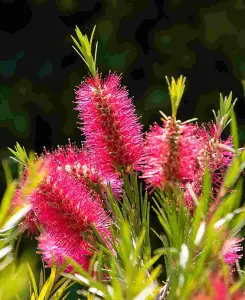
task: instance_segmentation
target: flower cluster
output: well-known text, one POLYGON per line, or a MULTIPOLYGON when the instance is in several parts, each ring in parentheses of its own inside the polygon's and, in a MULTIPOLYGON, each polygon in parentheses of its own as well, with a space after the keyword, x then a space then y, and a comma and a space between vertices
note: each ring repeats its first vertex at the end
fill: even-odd
MULTIPOLYGON (((233 105, 230 97, 226 99, 221 98, 221 106, 214 123, 198 125, 190 120, 185 122, 177 120, 176 115, 185 87, 185 78, 181 77, 176 81, 168 82, 173 114, 169 118, 163 114, 163 125, 153 124, 144 136, 132 102, 125 87, 121 85, 121 77, 111 72, 105 77, 98 73, 91 52, 91 45, 85 35, 78 34, 82 44, 79 49, 92 74, 83 80, 76 90, 76 105, 85 141, 80 148, 71 144, 65 147, 60 147, 50 152, 46 150, 36 161, 39 165, 39 172, 46 172, 40 183, 27 197, 23 198, 22 192, 28 182, 29 172, 28 167, 24 171, 13 200, 13 208, 28 204, 30 208, 22 224, 22 228, 37 236, 38 250, 42 255, 45 262, 50 266, 54 262, 61 266, 69 257, 86 269, 89 267, 94 248, 93 243, 96 239, 94 228, 110 251, 115 252, 111 245, 117 245, 118 240, 110 228, 114 221, 108 196, 108 188, 113 194, 121 216, 125 216, 127 210, 120 211, 125 195, 127 209, 132 208, 132 213, 127 220, 135 216, 136 204, 130 202, 134 196, 140 203, 139 194, 126 180, 124 192, 123 181, 129 175, 138 175, 151 193, 158 189, 160 199, 165 199, 176 192, 184 199, 183 204, 173 196, 174 206, 169 199, 167 214, 159 205, 157 215, 165 231, 167 243, 161 239, 175 255, 178 249, 183 254, 181 262, 174 261, 171 270, 179 267, 179 286, 184 285, 184 273, 189 259, 189 255, 193 255, 193 260, 202 255, 201 240, 207 238, 205 230, 210 231, 211 220, 222 200, 220 193, 224 177, 236 152, 233 148, 232 138, 223 139, 222 132, 229 121, 233 105), (202 199, 204 177, 208 169, 210 176, 210 195, 206 195, 207 200, 205 214, 199 211, 198 222, 194 221, 196 209, 202 199), (173 237, 169 238, 168 234, 174 232, 175 228, 170 228, 173 224, 182 228, 185 218, 193 225, 184 232, 175 233, 178 244, 173 237), (199 223, 201 224, 189 248, 187 235, 193 235, 199 223), (131 193, 128 199, 126 193, 131 193)), ((242 256, 241 252, 243 239, 231 234, 228 229, 222 227, 227 220, 231 220, 236 213, 229 213, 227 217, 212 223, 222 225, 219 230, 227 235, 217 247, 218 251, 211 249, 217 246, 211 244, 203 255, 215 257, 216 265, 208 270, 206 277, 210 281, 193 294, 193 299, 227 299, 233 276, 232 269, 242 256), (229 272, 227 280, 219 268, 224 261, 229 272)), ((137 258, 139 254, 139 243, 143 247, 143 237, 137 241, 132 238, 137 258)), ((148 209, 146 204, 139 203, 138 217, 148 209)), ((242 299, 239 292, 235 292, 231 299, 242 299)), ((72 266, 68 265, 66 272, 72 271, 72 266)), ((141 224, 149 222, 145 216, 141 224)), ((213 226, 214 233, 212 237, 219 234, 213 226)), ((166 260, 166 266, 172 258, 166 260)), ((118 228, 124 222, 119 222, 118 228)), ((206 260, 205 256, 200 265, 206 260)), ((148 247, 146 253, 151 252, 148 247)))
POLYGON ((179 121, 175 121, 173 118, 164 119, 164 126, 162 127, 157 124, 151 127, 146 136, 144 151, 144 158, 142 166, 142 177, 145 178, 149 188, 157 188, 164 189, 178 185, 185 192, 185 203, 192 211, 194 208, 194 202, 187 186, 192 189, 196 196, 200 196, 202 189, 202 183, 205 170, 207 167, 212 175, 213 193, 215 197, 215 192, 220 186, 223 176, 233 157, 233 153, 223 148, 223 145, 232 147, 231 138, 229 138, 225 141, 222 141, 220 135, 217 135, 217 126, 212 124, 206 128, 203 124, 200 128, 197 124, 183 124, 179 121))
MULTIPOLYGON (((52 152, 44 151, 42 166, 47 172, 45 179, 40 183, 39 187, 32 192, 24 202, 31 204, 31 208, 22 227, 37 235, 40 230, 42 234, 38 237, 39 247, 45 261, 50 265, 53 257, 55 262, 61 264, 68 256, 87 269, 89 265, 91 256, 90 247, 87 240, 92 238, 92 227, 96 228, 97 232, 103 237, 110 237, 110 212, 105 210, 107 188, 111 189, 116 198, 120 198, 122 183, 119 167, 127 173, 137 167, 141 159, 143 148, 143 140, 141 130, 141 126, 136 118, 132 100, 128 98, 125 87, 120 87, 120 77, 111 73, 104 81, 100 78, 88 78, 80 86, 77 92, 77 99, 79 115, 83 123, 83 130, 87 139, 81 149, 70 144, 66 147, 60 147, 52 152)), ((28 170, 26 170, 25 175, 15 196, 14 205, 20 205, 22 200, 18 196, 25 185, 26 178, 28 178, 28 170)))

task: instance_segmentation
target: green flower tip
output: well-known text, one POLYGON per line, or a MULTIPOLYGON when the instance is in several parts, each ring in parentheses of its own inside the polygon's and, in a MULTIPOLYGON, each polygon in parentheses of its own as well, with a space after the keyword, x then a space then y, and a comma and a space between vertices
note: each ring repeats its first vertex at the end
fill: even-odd
POLYGON ((219 126, 220 131, 221 131, 230 123, 231 119, 231 115, 234 108, 235 102, 236 104, 237 99, 232 100, 233 96, 231 91, 227 98, 227 96, 223 97, 222 93, 221 95, 220 93, 220 107, 218 111, 218 114, 216 115, 215 111, 213 111, 217 125, 219 126))
POLYGON ((170 95, 172 110, 172 117, 175 118, 176 118, 178 108, 184 92, 185 86, 186 77, 184 77, 181 75, 177 80, 177 81, 172 77, 170 82, 167 76, 165 77, 167 82, 170 95))
POLYGON ((83 35, 77 25, 75 31, 75 32, 77 36, 77 40, 75 37, 71 36, 72 39, 75 45, 73 48, 83 60, 88 67, 93 77, 97 76, 96 64, 96 60, 98 43, 96 41, 95 52, 93 57, 92 50, 92 45, 94 34, 96 27, 97 26, 94 26, 90 39, 88 39, 87 35, 83 35))

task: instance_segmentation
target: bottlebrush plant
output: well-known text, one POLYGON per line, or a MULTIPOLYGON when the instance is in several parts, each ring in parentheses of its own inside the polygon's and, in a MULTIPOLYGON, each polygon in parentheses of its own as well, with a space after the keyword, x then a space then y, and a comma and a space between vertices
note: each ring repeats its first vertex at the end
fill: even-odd
POLYGON ((75 90, 76 108, 80 121, 80 129, 85 141, 80 148, 71 143, 51 151, 46 150, 39 156, 27 155, 24 149, 17 143, 14 150, 10 150, 20 165, 19 180, 13 180, 8 165, 4 163, 7 182, 7 189, 2 200, 0 210, 0 298, 5 299, 23 298, 23 290, 27 289, 28 281, 31 286, 30 299, 64 299, 68 297, 71 286, 76 283, 77 294, 89 299, 128 300, 159 299, 245 299, 245 271, 239 264, 243 251, 241 230, 244 225, 245 209, 242 199, 243 180, 241 174, 245 165, 245 149, 240 149, 232 93, 227 97, 220 96, 220 107, 211 123, 199 125, 194 118, 183 122, 177 119, 177 112, 184 92, 186 79, 182 75, 176 80, 166 78, 172 107, 172 116, 160 112, 162 118, 144 133, 131 98, 121 82, 122 76, 112 72, 105 74, 99 73, 96 64, 97 43, 93 56, 92 45, 95 27, 90 39, 76 28, 75 49, 89 68, 90 73, 75 90), (17 254, 21 236, 24 231, 38 240, 38 251, 46 267, 51 269, 50 276, 46 277, 45 270, 41 270, 39 280, 31 261, 25 269, 17 254), (232 135, 225 139, 222 132, 229 123, 232 135), (29 280, 22 281, 28 275, 29 280))

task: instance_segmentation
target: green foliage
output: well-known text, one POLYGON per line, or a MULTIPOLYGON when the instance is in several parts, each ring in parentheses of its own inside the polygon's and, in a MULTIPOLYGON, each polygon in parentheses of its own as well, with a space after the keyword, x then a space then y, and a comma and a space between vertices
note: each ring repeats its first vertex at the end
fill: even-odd
POLYGON ((234 107, 236 103, 237 99, 233 100, 232 99, 232 93, 231 91, 228 97, 226 95, 224 98, 222 94, 220 94, 220 107, 218 111, 218 112, 217 116, 214 110, 213 112, 215 117, 216 122, 219 126, 221 132, 229 123, 230 123, 233 112, 234 107))
POLYGON ((68 292, 65 296, 65 292, 74 284, 65 278, 60 278, 60 273, 63 272, 65 267, 57 269, 55 266, 52 267, 50 276, 46 279, 44 269, 40 273, 39 286, 37 286, 34 273, 32 269, 35 265, 35 261, 31 253, 28 252, 20 257, 20 263, 17 257, 18 253, 18 247, 22 232, 18 226, 20 222, 30 210, 30 206, 25 199, 39 184, 46 174, 45 169, 42 165, 42 159, 35 160, 35 156, 32 152, 28 156, 24 148, 17 143, 14 150, 9 149, 19 164, 27 166, 28 172, 28 179, 19 194, 19 206, 11 207, 12 200, 17 187, 16 182, 13 180, 9 166, 6 162, 3 162, 7 184, 7 187, 2 199, 0 207, 0 295, 0 299, 19 299, 23 297, 28 298, 27 292, 29 288, 30 280, 32 285, 30 300, 44 300, 52 298, 53 300, 66 299, 68 292), (28 265, 31 264, 32 268, 28 265))
POLYGON ((93 77, 96 77, 97 73, 96 68, 96 63, 97 49, 98 43, 96 43, 95 52, 93 58, 92 51, 92 46, 93 38, 96 27, 95 25, 94 27, 89 41, 87 35, 83 35, 77 25, 75 30, 78 40, 76 40, 72 35, 71 37, 76 46, 76 47, 73 46, 74 49, 83 60, 88 67, 93 77))
MULTIPOLYGON (((157 249, 156 253, 164 254, 167 275, 169 279, 168 294, 168 299, 188 299, 209 280, 208 277, 211 270, 218 268, 223 260, 222 253, 222 247, 224 242, 222 238, 228 231, 230 236, 226 236, 226 239, 239 231, 244 224, 244 207, 240 208, 242 191, 242 179, 238 179, 244 165, 244 155, 237 154, 234 158, 226 174, 217 197, 219 204, 216 208, 211 217, 208 211, 208 205, 211 201, 210 197, 211 183, 210 175, 207 169, 203 183, 203 191, 200 199, 193 197, 196 207, 194 214, 191 217, 183 202, 183 195, 178 191, 164 193, 159 191, 154 194, 155 200, 155 206, 154 210, 163 229, 163 235, 156 233, 159 238, 162 242, 163 248, 157 249)), ((241 281, 231 286, 230 291, 233 294, 245 281, 245 274, 241 274, 241 281)), ((237 128, 235 121, 231 126, 232 128, 233 136, 236 136, 237 128)), ((224 263, 224 268, 227 268, 224 263)))
MULTIPOLYGON (((43 270, 40 274, 39 284, 36 283, 35 274, 28 265, 29 277, 32 284, 31 299, 66 299, 65 293, 74 282, 81 285, 77 293, 89 299, 156 299, 190 299, 194 293, 207 284, 210 272, 222 266, 224 272, 229 271, 223 261, 222 252, 224 241, 222 237, 226 233, 226 239, 232 236, 244 226, 245 207, 241 207, 242 185, 241 173, 244 167, 245 156, 243 151, 238 151, 238 141, 237 126, 233 110, 229 111, 229 103, 225 100, 226 107, 223 111, 231 117, 231 128, 235 150, 235 155, 229 167, 216 197, 219 204, 210 215, 211 192, 212 187, 210 174, 207 168, 205 172, 201 197, 195 195, 190 186, 188 188, 195 204, 195 210, 191 213, 185 205, 183 192, 176 187, 165 191, 155 190, 151 197, 153 202, 149 201, 147 192, 143 192, 142 186, 138 181, 138 173, 127 174, 121 169, 121 175, 123 179, 123 195, 119 202, 114 196, 112 190, 108 187, 106 206, 112 217, 111 238, 99 234, 93 226, 90 233, 86 236, 88 243, 92 245, 90 250, 94 253, 88 272, 68 257, 67 262, 75 269, 70 273, 61 273, 66 269, 58 270, 56 266, 52 267, 50 276, 46 279, 43 270), (150 204, 158 219, 161 229, 151 228, 160 241, 162 246, 152 251, 150 236, 150 204), (158 281, 164 269, 166 275, 165 282, 158 281), (60 273, 64 277, 59 279, 60 273)), ((245 276, 239 269, 240 280, 235 282, 230 288, 230 294, 234 293, 245 283, 245 276)), ((30 172, 37 173, 37 169, 33 166, 33 158, 28 160, 30 172)), ((5 165, 10 192, 11 199, 11 177, 9 171, 5 165)), ((24 156, 18 148, 17 155, 21 163, 24 156)), ((36 181, 32 176, 32 188, 36 186, 36 181)), ((4 252, 13 251, 5 245, 4 252)), ((2 211, 8 211, 4 207, 8 205, 4 203, 2 211)))
MULTIPOLYGON (((13 251, 9 252, 5 257, 0 259, 0 299, 6 300, 19 299, 29 299, 29 277, 28 270, 26 266, 27 260, 34 270, 36 267, 36 259, 31 252, 26 250, 18 259, 13 251)), ((0 251, 4 249, 3 247, 0 251)))
MULTIPOLYGON (((227 272, 227 266, 223 263, 222 250, 224 241, 221 237, 226 233, 226 239, 232 237, 234 233, 240 230, 244 224, 245 208, 240 208, 242 189, 242 181, 239 177, 244 161, 244 153, 237 153, 228 169, 217 197, 220 203, 210 217, 209 211, 211 201, 211 176, 207 168, 203 182, 203 190, 199 199, 190 188, 190 193, 196 206, 195 210, 192 215, 189 210, 184 204, 184 197, 183 192, 177 189, 163 192, 158 190, 153 193, 153 209, 162 228, 162 232, 152 228, 152 230, 162 243, 162 247, 155 249, 152 256, 149 230, 150 222, 150 209, 147 193, 143 194, 142 187, 138 185, 137 174, 126 175, 122 172, 124 186, 123 198, 119 201, 114 197, 110 189, 108 189, 108 206, 111 211, 113 222, 111 230, 112 234, 112 240, 101 237, 93 228, 97 243, 93 242, 93 251, 97 249, 91 262, 90 271, 86 272, 74 261, 68 260, 74 268, 74 273, 63 275, 80 284, 84 287, 78 293, 90 299, 156 299, 188 299, 208 282, 210 272, 221 266, 227 272), (160 283, 158 279, 162 271, 160 263, 164 266, 166 273, 166 283, 160 283)), ((230 287, 231 294, 241 287, 245 279, 241 271, 241 279, 230 287)), ((235 122, 232 126, 233 133, 237 131, 235 122)))
POLYGON ((10 157, 15 160, 19 163, 23 165, 27 165, 29 161, 29 159, 24 147, 21 147, 19 143, 17 142, 15 146, 14 145, 14 149, 8 148, 8 149, 14 156, 15 157, 10 157))
POLYGON ((231 130, 233 142, 234 149, 237 151, 239 147, 239 139, 237 125, 235 114, 233 109, 231 109, 231 130))
POLYGON ((184 92, 186 78, 181 75, 177 80, 176 82, 172 76, 171 80, 171 84, 167 76, 165 77, 168 85, 168 88, 170 95, 172 110, 172 114, 173 118, 176 118, 178 108, 184 92))
POLYGON ((125 192, 120 202, 115 198, 110 189, 108 189, 108 198, 112 213, 113 222, 111 230, 112 236, 111 240, 101 237, 94 228, 94 233, 96 237, 97 243, 89 240, 97 250, 91 262, 89 273, 85 272, 77 263, 69 260, 76 273, 72 275, 65 274, 63 275, 74 280, 87 288, 78 292, 90 299, 97 299, 101 297, 105 299, 154 299, 154 295, 158 294, 159 288, 156 280, 161 272, 161 266, 152 267, 158 260, 161 254, 156 254, 152 258, 149 234, 149 203, 147 199, 147 193, 142 195, 142 186, 138 187, 137 174, 131 174, 128 176, 122 173, 125 192))
POLYGON ((66 299, 70 292, 66 293, 69 288, 75 283, 70 280, 71 279, 61 278, 60 277, 60 273, 64 270, 66 266, 62 266, 64 267, 59 269, 55 266, 52 267, 50 276, 46 279, 45 276, 45 271, 40 271, 39 285, 37 285, 33 272, 29 265, 27 265, 31 281, 31 300, 46 300, 51 299, 55 300, 66 299))
POLYGON ((14 299, 20 295, 24 296, 25 292, 28 288, 29 283, 28 272, 26 268, 26 261, 29 261, 30 264, 34 266, 35 262, 33 255, 29 252, 25 252, 18 260, 18 249, 22 232, 18 226, 21 220, 25 217, 26 213, 30 210, 30 206, 26 203, 25 198, 28 195, 37 187, 45 174, 44 170, 37 176, 37 172, 40 168, 40 162, 35 164, 34 156, 32 153, 28 156, 23 148, 17 143, 15 150, 17 151, 11 151, 18 159, 19 164, 26 164, 29 170, 29 176, 25 186, 19 195, 20 203, 14 207, 11 207, 12 200, 17 187, 16 181, 13 180, 9 166, 6 162, 3 162, 7 185, 6 190, 1 201, 0 210, 0 299, 14 299))

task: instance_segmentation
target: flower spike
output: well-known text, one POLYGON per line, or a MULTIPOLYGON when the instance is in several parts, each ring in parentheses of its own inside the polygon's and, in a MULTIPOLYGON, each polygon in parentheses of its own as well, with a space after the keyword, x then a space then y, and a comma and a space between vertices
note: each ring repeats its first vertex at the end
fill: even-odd
POLYGON ((77 106, 79 113, 79 117, 82 122, 82 131, 86 138, 86 146, 95 154, 99 165, 103 168, 124 168, 124 170, 130 170, 139 164, 143 150, 143 139, 141 131, 142 127, 138 121, 132 101, 128 96, 128 92, 124 86, 121 86, 121 77, 110 72, 104 79, 100 76, 96 79, 90 77, 84 80, 78 87, 76 92, 77 106))

